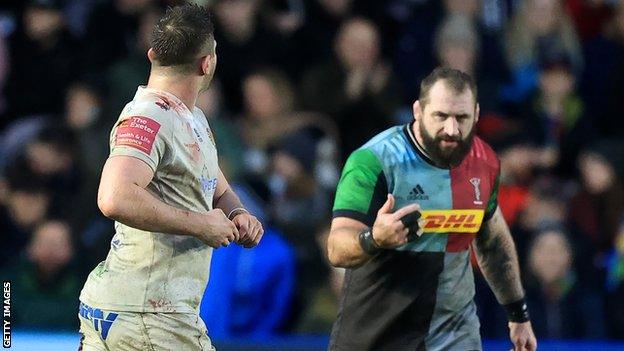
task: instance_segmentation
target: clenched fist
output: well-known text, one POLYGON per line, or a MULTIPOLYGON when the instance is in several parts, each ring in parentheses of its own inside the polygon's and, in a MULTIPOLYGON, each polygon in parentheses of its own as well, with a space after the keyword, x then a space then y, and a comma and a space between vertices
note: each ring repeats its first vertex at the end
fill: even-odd
POLYGON ((231 243, 239 239, 239 232, 235 224, 227 218, 227 217, 221 209, 217 208, 210 211, 204 215, 205 225, 206 229, 197 235, 196 237, 212 248, 226 247, 231 243))
POLYGON ((232 221, 238 230, 239 236, 236 242, 246 248, 250 248, 256 246, 260 241, 264 233, 262 225, 256 217, 246 212, 242 212, 234 217, 232 221))

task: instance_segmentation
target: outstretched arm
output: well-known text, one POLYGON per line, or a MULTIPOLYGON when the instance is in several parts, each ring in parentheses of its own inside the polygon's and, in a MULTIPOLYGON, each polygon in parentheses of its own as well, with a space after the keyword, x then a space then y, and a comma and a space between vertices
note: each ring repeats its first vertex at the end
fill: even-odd
POLYGON ((522 287, 516 249, 511 234, 498 206, 493 216, 484 224, 475 241, 475 250, 479 265, 490 287, 500 303, 506 307, 509 317, 510 337, 516 351, 534 351, 537 347, 537 342, 533 332, 524 301, 524 292, 522 287))

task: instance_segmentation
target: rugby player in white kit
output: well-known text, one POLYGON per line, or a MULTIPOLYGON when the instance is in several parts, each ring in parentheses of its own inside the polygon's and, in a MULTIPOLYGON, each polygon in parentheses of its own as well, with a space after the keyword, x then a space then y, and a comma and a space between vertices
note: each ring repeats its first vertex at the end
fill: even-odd
POLYGON ((98 204, 103 214, 115 221, 115 232, 107 258, 91 272, 81 293, 79 313, 82 350, 214 350, 203 322, 198 315, 199 304, 207 283, 212 250, 235 242, 249 248, 257 245, 264 233, 260 222, 243 207, 219 168, 214 138, 205 116, 195 105, 198 94, 209 87, 217 62, 213 27, 208 10, 198 5, 184 5, 169 9, 155 26, 148 55, 152 67, 147 86, 139 86, 133 100, 125 106, 110 135, 110 156, 103 169, 98 196, 98 204))

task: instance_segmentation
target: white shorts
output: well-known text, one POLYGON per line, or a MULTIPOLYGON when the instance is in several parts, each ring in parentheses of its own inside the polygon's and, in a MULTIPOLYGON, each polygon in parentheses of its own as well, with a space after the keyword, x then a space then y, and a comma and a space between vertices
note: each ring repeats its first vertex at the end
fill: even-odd
POLYGON ((111 350, 128 351, 167 351, 171 350, 190 351, 216 351, 207 335, 206 325, 197 314, 177 313, 143 313, 114 311, 95 309, 80 302, 80 310, 79 314, 81 339, 79 350, 86 351, 107 351, 111 350))

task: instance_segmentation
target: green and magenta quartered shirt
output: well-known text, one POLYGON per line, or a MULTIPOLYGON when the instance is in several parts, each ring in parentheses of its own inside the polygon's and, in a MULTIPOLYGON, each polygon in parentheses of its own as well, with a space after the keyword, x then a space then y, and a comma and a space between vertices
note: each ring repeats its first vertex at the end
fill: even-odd
POLYGON ((476 136, 470 151, 460 165, 451 169, 443 169, 435 166, 419 147, 412 133, 412 124, 389 128, 351 154, 345 165, 338 187, 333 210, 333 217, 349 217, 372 227, 378 210, 386 200, 389 192, 396 198, 395 210, 412 203, 419 203, 425 221, 423 234, 415 240, 393 250, 383 250, 362 266, 347 271, 340 311, 332 331, 329 350, 481 350, 479 324, 473 299, 474 283, 470 257, 470 245, 484 222, 490 219, 496 210, 499 175, 499 161, 492 149, 476 136))

